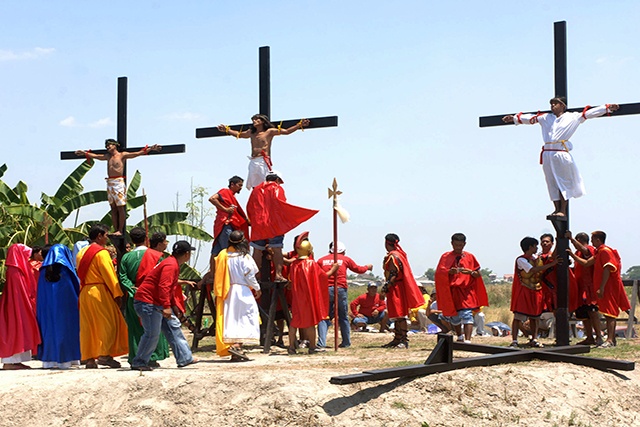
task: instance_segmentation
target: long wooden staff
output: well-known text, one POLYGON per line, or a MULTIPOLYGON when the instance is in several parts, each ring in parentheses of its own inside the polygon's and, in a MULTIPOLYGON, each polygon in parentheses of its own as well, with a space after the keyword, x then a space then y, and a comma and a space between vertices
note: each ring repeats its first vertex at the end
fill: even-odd
MULTIPOLYGON (((337 202, 337 196, 343 193, 336 188, 338 187, 336 178, 334 177, 332 188, 328 189, 329 199, 333 198, 333 257, 334 264, 338 264, 338 246, 337 248, 338 240, 338 226, 337 221, 338 217, 337 202)), ((338 296, 338 288, 337 273, 334 279, 334 302, 333 300, 334 308, 334 351, 338 351, 338 331, 339 327, 338 296)))
POLYGON ((142 189, 143 199, 143 209, 144 223, 146 239, 145 242, 145 246, 149 247, 150 244, 149 231, 147 212, 146 201, 146 196, 144 188, 142 189))

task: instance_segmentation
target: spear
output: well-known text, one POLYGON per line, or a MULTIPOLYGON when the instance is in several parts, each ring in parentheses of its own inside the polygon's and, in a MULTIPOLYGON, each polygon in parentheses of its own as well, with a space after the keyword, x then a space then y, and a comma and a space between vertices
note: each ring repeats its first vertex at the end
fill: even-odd
MULTIPOLYGON (((338 205, 338 196, 342 194, 342 192, 338 190, 338 185, 335 176, 331 188, 328 189, 328 198, 333 200, 333 260, 335 265, 339 262, 337 258, 338 252, 337 246, 338 242, 338 225, 337 221, 338 215, 343 223, 348 221, 349 217, 348 213, 338 205)), ((337 351, 338 347, 338 334, 339 324, 338 301, 338 288, 337 277, 335 277, 334 284, 334 351, 337 351)))

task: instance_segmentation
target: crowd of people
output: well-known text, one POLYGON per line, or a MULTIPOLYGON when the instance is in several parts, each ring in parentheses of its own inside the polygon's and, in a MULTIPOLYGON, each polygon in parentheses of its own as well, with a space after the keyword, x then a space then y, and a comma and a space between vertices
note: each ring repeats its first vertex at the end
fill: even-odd
MULTIPOLYGON (((219 129, 234 137, 251 139, 251 157, 247 185, 251 190, 245 213, 235 196, 244 188, 244 179, 235 175, 209 199, 216 209, 210 267, 215 299, 215 334, 217 355, 238 363, 250 360, 243 346, 261 342, 260 309, 273 298, 273 287, 263 293, 261 282, 285 286, 287 301, 279 301, 276 319, 279 336, 277 344, 283 346, 284 319, 289 318, 287 354, 296 354, 306 347, 309 354, 323 351, 327 345, 327 330, 336 316, 343 349, 351 346, 351 332, 379 322, 381 333, 392 328, 393 339, 382 347, 408 349, 410 322, 414 321, 425 331, 429 322, 456 336, 459 342, 470 342, 475 329, 483 332, 481 308, 490 305, 477 258, 465 249, 466 235, 456 232, 451 238, 452 250, 443 254, 438 263, 432 293, 418 285, 398 235, 390 233, 383 238, 386 255, 383 260, 384 284, 369 284, 367 292, 349 303, 347 293, 347 270, 359 274, 372 270, 373 264, 360 265, 346 255, 346 246, 340 242, 330 244, 328 254, 316 260, 308 232, 295 237, 293 252, 283 253, 284 235, 319 212, 287 203, 283 175, 272 168, 271 149, 272 137, 289 134, 310 124, 306 119, 285 130, 272 125, 264 115, 255 115, 250 128, 239 132, 220 124, 219 129)), ((106 246, 110 238, 123 239, 126 192, 123 174, 125 160, 162 148, 156 145, 134 153, 119 153, 117 140, 108 139, 106 155, 79 150, 88 159, 107 160, 109 201, 112 208, 114 233, 99 223, 89 230, 87 244, 74 255, 69 248, 59 243, 44 249, 15 244, 8 248, 6 263, 6 284, 0 300, 0 354, 4 369, 29 369, 24 363, 35 357, 47 368, 66 368, 82 363, 88 369, 122 367, 116 357, 127 355, 132 370, 148 371, 153 369, 172 352, 179 368, 196 363, 180 326, 186 311, 182 287, 196 284, 179 279, 180 266, 188 262, 194 249, 187 241, 177 241, 168 255, 166 235, 156 231, 147 242, 146 230, 134 228, 127 233, 132 247, 116 265, 106 246)), ((586 233, 566 234, 577 250, 569 253, 576 266, 570 271, 569 308, 584 323, 586 337, 581 344, 615 347, 615 325, 619 312, 630 308, 620 277, 620 258, 616 250, 605 245, 606 233, 593 231, 590 246, 586 233), (605 335, 601 329, 600 314, 606 319, 605 335)), ((541 235, 542 252, 538 254, 538 239, 526 236, 520 244, 523 253, 516 260, 511 302, 513 346, 517 346, 520 330, 527 337, 529 346, 542 347, 538 340, 539 320, 543 313, 555 313, 558 301, 555 269, 562 259, 553 249, 553 235, 541 235)), ((570 133, 585 119, 618 108, 614 104, 572 118, 570 133)), ((554 215, 564 216, 566 197, 561 187, 554 215)), ((562 99, 551 100, 557 118, 564 113, 562 99)), ((544 114, 528 121, 546 123, 544 114)))

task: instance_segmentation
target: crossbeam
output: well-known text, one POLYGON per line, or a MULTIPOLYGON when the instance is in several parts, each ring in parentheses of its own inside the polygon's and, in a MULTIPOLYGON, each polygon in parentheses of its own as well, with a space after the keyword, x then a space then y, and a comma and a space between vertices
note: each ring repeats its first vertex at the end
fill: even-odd
MULTIPOLYGON (((170 145, 162 146, 161 151, 149 151, 146 155, 158 155, 167 154, 186 153, 186 144, 176 144, 174 145, 170 145)), ((78 155, 73 151, 64 151, 60 153, 60 160, 76 160, 85 157, 82 155, 78 155)), ((119 150, 122 152, 136 152, 141 150, 146 147, 133 147, 119 150)), ((97 150, 92 150, 92 153, 99 154, 107 154, 107 149, 99 149, 97 150)))
MULTIPOLYGON (((513 126, 513 123, 504 123, 501 119, 505 116, 514 113, 507 113, 499 115, 479 117, 479 127, 511 126, 513 126)), ((604 116, 598 117, 599 118, 611 116, 616 116, 635 115, 640 114, 640 103, 628 103, 624 104, 619 104, 620 108, 616 111, 604 116)), ((567 112, 580 112, 584 110, 585 107, 567 108, 567 112)), ((537 114, 538 111, 530 111, 522 114, 537 114)), ((542 113, 551 113, 551 110, 540 111, 542 113)))
MULTIPOLYGON (((307 119, 310 121, 309 126, 305 126, 304 130, 318 128, 334 127, 338 126, 338 116, 326 116, 324 117, 316 117, 307 119)), ((196 129, 196 138, 206 138, 213 137, 228 136, 226 133, 219 130, 215 127, 211 127, 207 128, 200 128, 196 129)), ((243 131, 249 129, 251 126, 250 122, 245 124, 231 125, 230 129, 237 131, 243 131)), ((282 128, 286 129, 296 124, 301 120, 291 119, 289 120, 283 120, 281 123, 282 128)), ((272 122, 275 124, 280 124, 280 122, 272 122)))

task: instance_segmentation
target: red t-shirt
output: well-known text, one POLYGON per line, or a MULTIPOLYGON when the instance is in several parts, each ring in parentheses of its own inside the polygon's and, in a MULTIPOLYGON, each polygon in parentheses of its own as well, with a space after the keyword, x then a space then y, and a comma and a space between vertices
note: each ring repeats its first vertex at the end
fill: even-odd
POLYGON ((386 309, 386 304, 384 300, 380 298, 380 296, 377 292, 373 297, 366 293, 359 296, 352 301, 350 305, 350 309, 354 316, 357 316, 358 314, 362 314, 367 317, 371 317, 373 310, 378 310, 379 313, 386 309))
POLYGON ((143 302, 168 308, 174 305, 178 305, 175 299, 176 292, 175 288, 178 286, 179 266, 175 257, 170 256, 158 264, 146 275, 142 283, 137 290, 134 299, 143 302))
MULTIPOLYGON (((339 267, 335 275, 329 277, 329 287, 334 286, 337 278, 338 287, 343 288, 347 288, 347 269, 358 274, 364 273, 369 270, 367 266, 359 266, 350 258, 343 254, 337 254, 337 260, 339 267)), ((325 272, 329 271, 333 265, 334 261, 334 254, 329 254, 320 258, 317 262, 325 272)))

